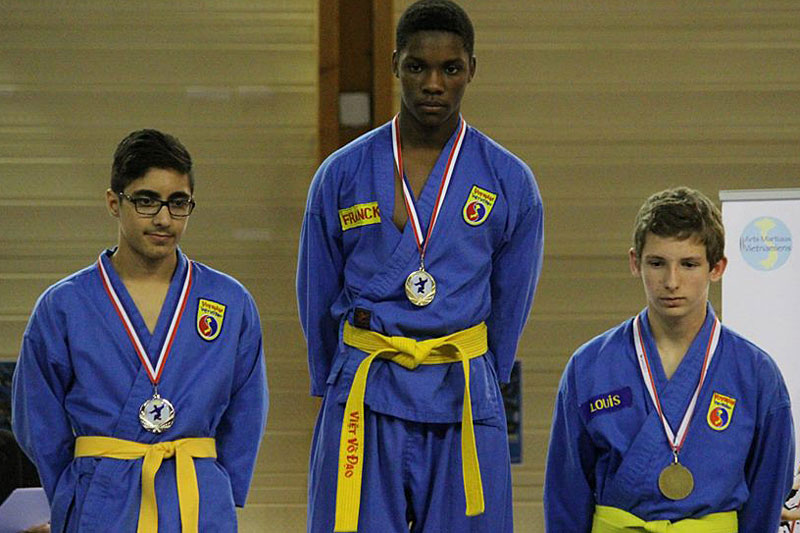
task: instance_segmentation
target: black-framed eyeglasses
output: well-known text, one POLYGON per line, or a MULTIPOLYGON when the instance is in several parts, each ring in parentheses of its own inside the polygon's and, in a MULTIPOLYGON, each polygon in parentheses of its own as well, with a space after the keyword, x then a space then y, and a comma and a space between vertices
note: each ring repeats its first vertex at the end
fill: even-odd
POLYGON ((186 217, 191 214, 196 204, 192 198, 187 198, 183 197, 166 200, 162 200, 145 196, 137 197, 133 197, 123 192, 117 192, 118 196, 127 200, 133 205, 136 212, 141 215, 150 216, 154 216, 158 214, 162 208, 166 205, 171 216, 178 218, 186 217))

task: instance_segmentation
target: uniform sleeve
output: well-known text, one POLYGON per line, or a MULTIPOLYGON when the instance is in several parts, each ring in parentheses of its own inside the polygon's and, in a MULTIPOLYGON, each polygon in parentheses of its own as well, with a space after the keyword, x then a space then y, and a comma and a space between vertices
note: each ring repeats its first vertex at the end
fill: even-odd
POLYGON ((594 483, 592 472, 596 458, 594 447, 586 430, 577 405, 573 366, 570 362, 562 377, 555 405, 546 467, 543 503, 544 507, 545 531, 549 533, 559 533, 568 531, 578 533, 587 533, 591 531, 595 503, 593 487, 594 483))
POLYGON ((66 327, 61 321, 58 313, 51 311, 48 296, 44 295, 37 304, 23 337, 19 358, 16 365, 12 386, 12 425, 15 436, 21 448, 36 466, 44 489, 51 503, 60 476, 73 459, 75 438, 64 405, 65 395, 73 379, 65 335, 66 327))
POLYGON ((318 171, 311 186, 301 231, 296 285, 300 320, 307 344, 311 394, 318 397, 324 394, 326 381, 338 346, 339 325, 331 313, 331 307, 343 289, 343 260, 339 227, 335 223, 339 217, 334 205, 325 210, 323 199, 334 203, 335 195, 332 191, 322 192, 323 182, 328 164, 323 164, 318 171))
POLYGON ((519 339, 530 311, 542 264, 544 236, 542 200, 532 174, 528 168, 524 166, 523 192, 518 195, 519 201, 515 223, 509 235, 494 256, 491 281, 492 311, 487 321, 489 349, 496 359, 496 367, 500 381, 505 383, 509 381, 519 339))
POLYGON ((747 460, 745 476, 750 494, 748 499, 739 512, 739 523, 740 531, 777 531, 780 520, 780 511, 792 487, 794 458, 794 431, 788 392, 781 376, 774 364, 766 365, 762 372, 762 383, 768 383, 760 388, 764 392, 759 400, 759 408, 764 410, 765 414, 759 416, 761 422, 756 429, 751 449, 747 460))
POLYGON ((254 302, 248 293, 245 303, 242 330, 240 334, 235 377, 230 401, 217 429, 216 439, 218 460, 229 474, 235 504, 239 507, 244 506, 251 481, 259 447, 264 433, 268 409, 268 394, 261 328, 259 315, 254 302))

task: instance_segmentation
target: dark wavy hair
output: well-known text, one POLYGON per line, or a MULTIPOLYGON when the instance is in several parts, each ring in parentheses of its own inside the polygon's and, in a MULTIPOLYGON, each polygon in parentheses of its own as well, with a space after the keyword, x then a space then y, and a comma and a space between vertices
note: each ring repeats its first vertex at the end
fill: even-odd
POLYGON ((143 176, 152 168, 156 168, 173 170, 189 176, 190 191, 194 191, 194 177, 192 171, 192 160, 188 151, 176 137, 153 129, 143 129, 132 132, 121 141, 116 149, 112 166, 110 186, 113 192, 123 192, 126 186, 135 180, 143 176))

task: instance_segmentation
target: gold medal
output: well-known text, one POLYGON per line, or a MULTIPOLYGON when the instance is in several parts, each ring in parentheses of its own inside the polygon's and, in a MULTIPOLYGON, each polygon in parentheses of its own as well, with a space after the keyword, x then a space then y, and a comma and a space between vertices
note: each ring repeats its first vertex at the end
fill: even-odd
POLYGON ((422 268, 410 274, 405 281, 405 292, 408 299, 412 304, 421 307, 428 305, 433 301, 436 293, 436 282, 432 275, 422 268))
POLYGON ((693 474, 685 467, 678 462, 674 462, 663 469, 660 474, 658 480, 659 491, 667 498, 671 500, 681 500, 686 498, 692 493, 694 486, 693 474))
POLYGON ((700 392, 708 374, 712 360, 718 344, 720 331, 720 324, 717 318, 712 315, 713 323, 710 328, 709 340, 705 352, 705 356, 697 385, 688 407, 684 414, 676 435, 672 430, 663 411, 652 373, 639 323, 640 315, 633 320, 633 337, 641 373, 646 387, 661 421, 666 436, 673 455, 673 462, 662 470, 658 479, 658 487, 663 496, 671 500, 683 500, 691 494, 694 488, 694 480, 691 471, 680 463, 678 457, 680 452, 683 448, 688 432, 689 424, 695 409, 700 392))

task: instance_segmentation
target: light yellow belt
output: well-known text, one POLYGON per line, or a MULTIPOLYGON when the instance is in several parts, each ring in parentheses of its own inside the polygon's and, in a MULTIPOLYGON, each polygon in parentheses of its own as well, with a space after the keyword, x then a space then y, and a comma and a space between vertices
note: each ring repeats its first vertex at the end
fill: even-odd
POLYGON ((709 514, 697 519, 685 519, 674 522, 663 520, 652 521, 646 522, 634 515, 618 508, 603 506, 596 506, 593 523, 592 533, 729 533, 737 533, 738 529, 737 513, 732 511, 709 514))
POLYGON ((194 533, 198 531, 199 509, 199 494, 193 457, 217 458, 214 438, 188 438, 152 444, 147 444, 108 437, 77 437, 75 449, 75 457, 103 457, 127 460, 144 458, 142 469, 142 491, 137 533, 158 533, 158 515, 155 491, 155 476, 163 460, 175 456, 176 460, 176 473, 180 513, 183 533, 194 533))
POLYGON ((421 341, 399 336, 386 336, 345 323, 343 337, 345 343, 370 354, 360 364, 355 374, 346 404, 340 439, 339 462, 336 502, 335 532, 355 532, 358 528, 363 460, 363 441, 364 397, 368 371, 375 358, 387 359, 413 371, 418 365, 442 364, 458 362, 462 363, 465 381, 462 417, 461 451, 462 455, 462 471, 466 500, 466 516, 474 516, 484 512, 483 492, 473 426, 469 384, 469 359, 478 357, 488 352, 487 331, 485 323, 442 337, 421 341))

